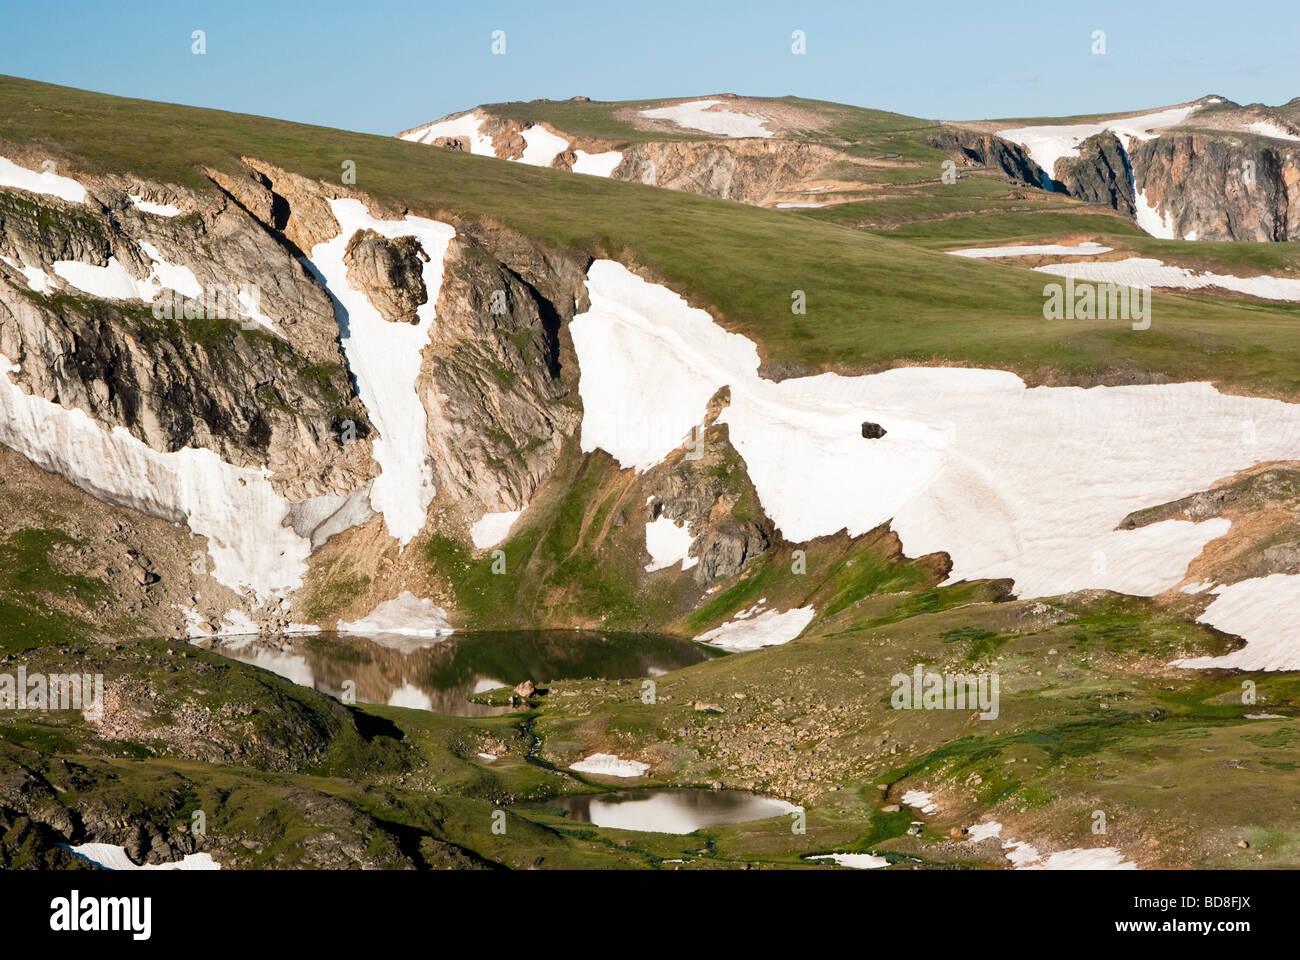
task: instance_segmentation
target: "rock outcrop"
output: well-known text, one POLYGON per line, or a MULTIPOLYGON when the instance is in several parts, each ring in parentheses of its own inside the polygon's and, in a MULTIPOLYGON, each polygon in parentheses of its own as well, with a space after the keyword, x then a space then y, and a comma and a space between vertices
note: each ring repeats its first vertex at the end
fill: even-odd
POLYGON ((941 131, 927 136, 924 141, 928 146, 960 154, 970 163, 997 169, 1014 182, 1051 189, 1051 176, 1032 160, 1027 151, 1021 146, 991 134, 985 134, 959 128, 946 128, 941 131))
POLYGON ((1148 203, 1168 216, 1178 238, 1192 236, 1199 240, 1290 241, 1300 239, 1300 150, 1286 141, 1246 134, 1234 136, 1208 133, 1187 133, 1163 136, 1135 145, 1130 157, 1138 190, 1144 193, 1148 203))
POLYGON ((190 212, 169 218, 140 212, 126 197, 124 177, 86 180, 90 198, 82 205, 13 191, 0 191, 0 258, 0 317, 0 352, 20 368, 10 376, 25 392, 85 412, 106 428, 121 427, 152 448, 168 453, 189 446, 207 447, 235 466, 268 467, 281 494, 293 499, 354 490, 372 474, 365 437, 368 429, 343 363, 331 301, 288 251, 237 204, 219 196, 184 193, 153 184, 153 193, 169 195, 190 212), (201 290, 161 294, 170 311, 156 311, 143 299, 118 299, 91 294, 60 277, 58 263, 103 268, 114 264, 139 285, 158 268, 149 247, 168 268, 187 270, 201 290), (342 417, 357 423, 358 444, 341 444, 336 425, 342 417), (19 267, 44 272, 44 290, 34 290, 19 267))
POLYGON ((645 490, 649 496, 647 522, 663 516, 679 524, 687 524, 694 538, 688 555, 699 559, 693 574, 696 583, 705 585, 737 575, 772 546, 776 530, 761 509, 742 461, 731 446, 727 426, 714 423, 730 398, 726 387, 711 401, 704 425, 684 448, 673 453, 666 461, 646 474, 645 490))
POLYGON ((383 317, 390 322, 418 323, 417 308, 427 302, 428 294, 422 277, 422 263, 429 259, 413 235, 389 240, 372 229, 355 233, 347 245, 344 256, 349 284, 363 292, 383 317))
POLYGON ((1063 158, 1057 161, 1054 173, 1055 187, 1078 199, 1107 205, 1130 217, 1135 213, 1134 178, 1127 153, 1117 137, 1108 130, 1084 140, 1080 145, 1078 158, 1063 158))
POLYGON ((769 203, 783 193, 796 190, 804 183, 828 172, 836 164, 852 162, 846 154, 828 147, 795 140, 769 139, 745 139, 730 141, 660 141, 634 144, 624 151, 622 160, 610 176, 614 179, 631 181, 752 204, 769 203))
POLYGON ((576 366, 563 357, 562 328, 571 316, 582 273, 566 264, 558 268, 541 257, 529 265, 532 283, 484 245, 494 239, 505 243, 507 258, 513 243, 500 234, 468 235, 454 239, 444 260, 445 274, 436 307, 437 318, 418 385, 428 416, 428 436, 440 488, 477 502, 489 510, 520 510, 555 466, 566 436, 573 433, 580 419, 576 393, 576 366), (538 285, 564 290, 563 294, 545 293, 538 285))

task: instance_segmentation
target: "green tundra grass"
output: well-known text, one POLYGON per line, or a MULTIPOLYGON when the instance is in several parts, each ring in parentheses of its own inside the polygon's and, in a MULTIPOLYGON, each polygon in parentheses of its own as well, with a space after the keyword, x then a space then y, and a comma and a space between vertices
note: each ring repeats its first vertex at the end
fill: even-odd
POLYGON ((236 114, 118 98, 5 77, 0 84, 0 139, 62 160, 65 172, 129 172, 207 190, 201 167, 235 170, 240 156, 252 156, 326 182, 339 179, 344 161, 356 163, 357 189, 420 214, 459 220, 486 219, 507 225, 549 246, 594 256, 629 257, 732 329, 756 339, 768 361, 843 372, 871 371, 902 363, 948 363, 1012 369, 1029 378, 1092 382, 1117 376, 1130 380, 1155 375, 1180 380, 1210 380, 1237 391, 1300 397, 1300 312, 1295 305, 1225 302, 1157 293, 1151 330, 1135 332, 1123 321, 1044 321, 1042 277, 1014 267, 965 261, 920 246, 781 211, 437 150, 401 141, 236 114), (808 312, 792 314, 792 295, 803 290, 808 312))

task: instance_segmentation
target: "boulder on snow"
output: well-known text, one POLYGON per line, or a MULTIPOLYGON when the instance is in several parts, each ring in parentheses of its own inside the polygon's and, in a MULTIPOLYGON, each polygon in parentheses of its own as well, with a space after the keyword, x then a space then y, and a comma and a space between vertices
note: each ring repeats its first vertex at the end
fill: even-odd
POLYGON ((428 296, 422 273, 423 265, 429 258, 413 235, 389 240, 372 229, 356 231, 348 243, 344 255, 348 281, 363 293, 387 321, 418 323, 417 308, 427 302, 428 296))

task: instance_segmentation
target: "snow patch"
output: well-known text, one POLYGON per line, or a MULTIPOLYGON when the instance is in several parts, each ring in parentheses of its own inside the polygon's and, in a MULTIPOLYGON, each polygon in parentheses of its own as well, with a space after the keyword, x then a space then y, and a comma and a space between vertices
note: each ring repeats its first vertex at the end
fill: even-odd
POLYGON ((1284 301, 1300 301, 1300 279, 1274 276, 1240 277, 1209 272, 1197 273, 1189 269, 1166 264, 1158 259, 1134 257, 1116 261, 1063 263, 1038 266, 1035 270, 1055 275, 1103 283, 1112 283, 1133 287, 1163 287, 1183 289, 1199 289, 1217 287, 1266 299, 1284 301))
POLYGON ((931 793, 918 790, 909 790, 902 795, 901 802, 923 814, 930 814, 938 809, 938 805, 934 800, 931 793))
POLYGON ((57 175, 51 170, 38 172, 19 165, 0 156, 0 187, 10 187, 41 194, 53 196, 74 203, 83 203, 87 195, 85 188, 75 179, 57 175))
POLYGON ((1164 239, 1178 239, 1171 213, 1161 210, 1147 198, 1144 190, 1137 190, 1135 198, 1135 220, 1138 226, 1145 232, 1154 237, 1164 239))
POLYGON ((161 204, 145 200, 138 195, 128 194, 128 199, 138 209, 144 212, 163 217, 170 218, 177 216, 182 213, 181 209, 173 204, 161 204))
POLYGON ((49 278, 45 271, 36 267, 31 267, 7 257, 0 256, 1 260, 23 275, 30 289, 42 295, 47 293, 49 285, 49 278))
POLYGON ((670 106, 639 111, 639 115, 651 119, 667 120, 681 127, 732 138, 771 138, 774 133, 766 128, 767 120, 761 117, 728 110, 716 110, 712 108, 722 105, 725 101, 709 99, 682 103, 670 106))
POLYGON ((1220 394, 1210 383, 1031 388, 1010 372, 964 368, 900 368, 868 376, 821 375, 774 382, 759 378, 756 344, 717 325, 707 313, 612 261, 596 261, 587 278, 591 307, 569 325, 578 356, 584 416, 580 440, 584 453, 603 448, 625 466, 644 472, 678 447, 703 417, 708 399, 725 384, 732 398, 719 417, 745 464, 764 510, 788 541, 796 543, 843 531, 856 537, 889 521, 910 557, 945 550, 954 562, 949 581, 1010 577, 1024 599, 1095 588, 1151 596, 1177 586, 1205 544, 1227 532, 1229 520, 1169 520, 1132 530, 1115 528, 1132 511, 1185 497, 1259 461, 1295 459, 1300 443, 1300 404, 1220 394), (887 426, 886 437, 866 441, 860 427, 867 420, 887 426), (1256 442, 1240 442, 1248 422, 1256 442))
POLYGON ((689 531, 689 524, 678 524, 664 515, 646 524, 646 548, 652 559, 645 567, 646 572, 652 572, 669 567, 680 561, 682 570, 688 570, 697 564, 698 558, 688 556, 688 551, 695 538, 689 531))
POLYGON ((1247 129, 1254 133, 1271 138, 1300 142, 1300 137, 1289 132, 1274 123, 1266 121, 1259 121, 1248 124, 1247 129))
POLYGON ((378 634, 394 634, 411 637, 438 637, 450 635, 454 632, 450 625, 445 611, 426 598, 417 598, 409 591, 403 591, 398 597, 381 603, 362 619, 354 622, 338 621, 336 629, 341 633, 366 637, 378 634))
POLYGON ((575 159, 571 172, 609 178, 622 160, 622 153, 618 151, 612 151, 595 154, 591 154, 581 150, 575 150, 575 159))
POLYGON ((755 615, 753 609, 737 615, 735 619, 694 638, 696 642, 704 643, 734 651, 747 651, 789 642, 801 634, 815 616, 815 609, 810 606, 780 612, 771 610, 755 615))
POLYGON ((620 759, 617 755, 595 753, 582 760, 570 765, 569 769, 577 772, 624 778, 642 777, 649 769, 649 764, 637 761, 620 759))
POLYGON ((1111 252, 1112 248, 1088 240, 1077 245, 1050 244, 971 248, 948 251, 952 255, 971 258, 992 258, 1026 256, 1060 255, 1067 256, 1090 256, 1111 252))
POLYGON ((172 264, 165 260, 158 249, 146 241, 140 241, 140 247, 151 260, 151 272, 144 280, 135 279, 115 257, 110 257, 104 267, 77 261, 57 261, 51 266, 56 275, 83 292, 102 299, 153 301, 163 289, 170 289, 190 298, 202 298, 204 293, 203 288, 189 267, 172 264))
POLYGON ((1182 659, 1174 662, 1175 666, 1189 668, 1257 670, 1269 671, 1300 670, 1300 639, 1291 616, 1280 615, 1300 608, 1300 575, 1273 574, 1215 588, 1215 598, 1197 620, 1248 641, 1243 648, 1224 655, 1182 659))
POLYGON ((526 144, 525 148, 518 162, 535 166, 548 167, 556 156, 568 148, 570 142, 539 125, 534 125, 522 131, 522 136, 526 144))
POLYGON ((480 112, 476 110, 454 117, 434 122, 401 135, 400 139, 425 144, 431 144, 440 137, 456 138, 463 137, 468 138, 471 154, 495 157, 496 153, 491 137, 481 133, 480 129, 486 117, 480 112))
POLYGON ((146 281, 137 281, 115 257, 110 257, 106 266, 98 266, 78 261, 55 261, 52 266, 54 273, 66 282, 83 292, 102 299, 131 300, 144 300, 148 298, 149 289, 146 281))
POLYGON ((1027 862, 1023 859, 1017 863, 1015 869, 1036 870, 1137 870, 1137 864, 1127 861, 1118 849, 1111 847, 1101 848, 1078 848, 1060 851, 1051 854, 1044 860, 1027 862))
POLYGON ((501 542, 507 537, 512 526, 523 510, 487 513, 471 526, 470 531, 471 540, 476 548, 483 549, 494 546, 501 542))
POLYGON ((345 357, 378 435, 373 442, 373 455, 382 470, 371 486, 370 500, 375 511, 383 514, 388 531, 404 547, 424 526, 427 508, 436 491, 428 450, 426 412, 416 388, 424 348, 428 343, 443 275, 443 259, 455 231, 450 225, 410 215, 400 220, 386 221, 373 218, 359 200, 345 198, 328 201, 341 230, 338 236, 313 247, 308 264, 334 298, 345 357), (417 309, 417 324, 393 323, 385 320, 364 294, 350 285, 343 257, 348 242, 358 230, 371 229, 388 238, 415 235, 429 260, 421 265, 428 301, 417 309))
POLYGON ((71 852, 105 870, 126 871, 189 870, 221 870, 220 864, 208 853, 187 854, 179 860, 160 864, 136 864, 131 860, 123 846, 104 843, 86 843, 74 846, 64 845, 71 852))
POLYGON ((236 617, 248 618, 239 611, 231 610, 226 614, 214 633, 208 625, 208 618, 202 615, 193 606, 172 603, 172 608, 182 612, 186 622, 186 639, 202 639, 210 637, 235 636, 259 633, 258 628, 250 622, 251 629, 241 629, 236 617))
POLYGON ((973 825, 967 830, 967 839, 972 842, 979 842, 985 839, 999 837, 1003 826, 998 821, 988 821, 973 825))
POLYGON ((835 853, 827 854, 808 855, 805 859, 814 860, 830 860, 841 866, 857 869, 874 869, 888 867, 890 863, 886 858, 869 854, 855 853, 835 853))
POLYGON ((207 449, 186 448, 168 453, 156 452, 119 425, 107 431, 80 409, 71 409, 25 393, 9 379, 12 363, 0 354, 0 440, 45 470, 57 473, 97 498, 175 522, 185 521, 195 535, 208 537, 208 551, 213 563, 212 577, 237 591, 249 587, 263 600, 300 587, 311 544, 284 524, 290 505, 271 488, 269 470, 234 467, 207 449))

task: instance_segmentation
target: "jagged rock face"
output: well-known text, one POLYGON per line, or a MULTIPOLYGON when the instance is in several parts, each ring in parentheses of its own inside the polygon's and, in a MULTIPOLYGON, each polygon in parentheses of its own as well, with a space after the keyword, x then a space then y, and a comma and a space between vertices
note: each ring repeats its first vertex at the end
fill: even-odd
POLYGON ((645 491, 651 498, 647 519, 652 522, 663 515, 677 523, 687 523, 695 538, 688 555, 698 558, 693 579, 702 586, 737 575, 774 543, 775 529, 761 509, 736 509, 745 500, 749 506, 758 502, 742 462, 730 445, 728 427, 716 425, 715 420, 730 399, 730 391, 723 387, 708 406, 704 428, 697 433, 692 442, 646 474, 645 491))
POLYGON ((817 175, 833 164, 849 161, 844 154, 823 146, 790 140, 759 140, 715 141, 668 141, 637 144, 626 149, 621 162, 611 175, 613 179, 626 180, 753 204, 763 203, 817 175))
POLYGON ((1133 176, 1126 151, 1116 136, 1108 130, 1087 139, 1079 145, 1079 158, 1063 158, 1057 161, 1054 176, 1058 188, 1076 198, 1096 203, 1103 203, 1129 216, 1133 216, 1135 211, 1135 198, 1133 176))
POLYGON ((565 437, 572 434, 580 420, 575 389, 576 370, 564 361, 560 327, 572 312, 573 290, 550 270, 549 282, 567 290, 567 298, 550 299, 538 286, 505 264, 470 237, 456 237, 444 260, 444 277, 436 307, 437 318, 417 386, 428 414, 428 436, 440 488, 459 498, 471 498, 490 510, 520 510, 555 466, 565 437))
POLYGON ((960 153, 970 162, 987 167, 995 167, 1014 181, 1038 187, 1049 186, 1050 177, 1028 154, 1021 146, 990 134, 981 134, 974 131, 954 129, 947 129, 926 138, 927 146, 960 153))
MULTIPOLYGON (((108 177, 85 180, 91 196, 83 206, 14 191, 0 191, 0 254, 46 272, 51 284, 45 295, 31 290, 20 272, 0 262, 0 352, 21 367, 12 377, 27 392, 84 411, 106 427, 120 426, 157 451, 170 452, 186 446, 208 447, 236 466, 269 467, 278 490, 291 499, 352 490, 373 473, 366 442, 342 445, 334 424, 355 401, 339 348, 332 304, 286 249, 239 206, 215 195, 202 196, 154 185, 150 192, 179 201, 188 214, 164 219, 135 209, 124 193, 135 181, 108 177), (247 321, 216 317, 157 317, 144 301, 99 299, 60 281, 52 264, 67 259, 104 267, 112 256, 137 280, 148 275, 150 262, 140 243, 151 243, 169 263, 188 268, 204 289, 240 287, 257 291, 258 308, 285 334, 283 340, 247 321)), ((353 413, 360 437, 367 432, 363 415, 353 413)))
POLYGON ((356 232, 348 242, 344 256, 349 283, 363 292, 382 316, 390 322, 418 323, 417 308, 427 302, 428 296, 422 274, 422 265, 428 258, 413 235, 389 240, 372 229, 356 232))
MULTIPOLYGON (((302 256, 316 245, 337 235, 339 227, 318 184, 299 175, 287 172, 258 160, 245 157, 246 175, 234 176, 211 169, 204 172, 226 194, 261 223, 271 234, 287 244, 294 256, 302 256)), ((337 195, 351 195, 351 190, 341 187, 336 190, 337 195)))
POLYGON ((1300 239, 1300 152, 1256 136, 1232 137, 1193 133, 1158 137, 1135 146, 1130 157, 1138 190, 1144 191, 1148 201, 1171 216, 1177 237, 1193 234, 1200 240, 1286 241, 1300 239))

